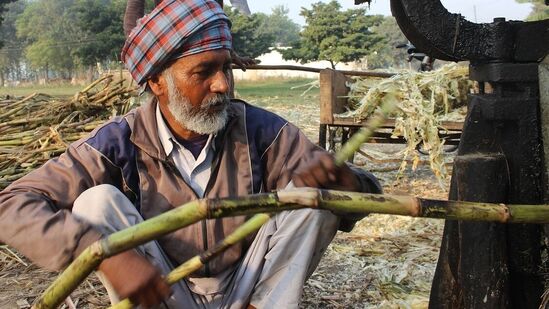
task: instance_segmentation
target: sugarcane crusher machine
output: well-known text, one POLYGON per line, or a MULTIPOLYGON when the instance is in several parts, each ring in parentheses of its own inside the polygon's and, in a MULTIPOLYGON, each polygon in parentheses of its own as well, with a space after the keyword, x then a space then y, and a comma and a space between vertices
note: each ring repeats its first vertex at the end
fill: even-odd
MULTIPOLYGON (((411 43, 431 57, 448 61, 469 61, 471 80, 478 82, 478 93, 470 94, 467 114, 457 154, 454 160, 449 199, 482 202, 537 204, 548 202, 549 110, 549 56, 549 20, 530 22, 508 21, 504 18, 496 18, 490 23, 479 24, 468 21, 462 15, 449 13, 439 0, 391 0, 391 10, 399 26, 411 43)), ((446 221, 440 253, 431 291, 429 308, 539 308, 548 281, 549 261, 546 227, 540 225, 481 223, 446 221)))

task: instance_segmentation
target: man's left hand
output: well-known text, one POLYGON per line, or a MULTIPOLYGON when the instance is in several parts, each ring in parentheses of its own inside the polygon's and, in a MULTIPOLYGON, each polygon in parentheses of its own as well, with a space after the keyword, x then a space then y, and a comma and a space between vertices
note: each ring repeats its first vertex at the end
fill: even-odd
POLYGON ((349 167, 345 164, 339 167, 335 165, 334 157, 328 153, 321 151, 315 151, 309 164, 296 170, 292 176, 293 184, 297 187, 313 187, 318 188, 351 191, 360 191, 360 185, 358 179, 349 167))

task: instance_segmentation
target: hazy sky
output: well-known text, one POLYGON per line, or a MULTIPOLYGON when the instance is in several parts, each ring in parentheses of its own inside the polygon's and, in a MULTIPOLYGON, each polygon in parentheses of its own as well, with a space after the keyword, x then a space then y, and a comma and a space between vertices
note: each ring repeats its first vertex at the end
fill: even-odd
MULTIPOLYGON (((521 20, 529 14, 530 10, 530 4, 519 4, 513 0, 440 0, 450 12, 463 14, 466 19, 475 22, 475 9, 476 11, 476 22, 491 22, 494 17, 505 17, 509 20, 521 20)), ((284 0, 248 0, 249 6, 252 12, 259 12, 270 13, 273 6, 284 5, 290 9, 289 15, 291 19, 303 25, 305 20, 299 14, 301 7, 310 8, 312 3, 320 2, 329 2, 329 0, 296 0, 292 1, 284 0)), ((373 0, 369 12, 375 14, 391 15, 390 11, 389 0, 373 0)), ((367 7, 367 3, 356 7, 353 0, 338 0, 344 9, 360 7, 367 7)))

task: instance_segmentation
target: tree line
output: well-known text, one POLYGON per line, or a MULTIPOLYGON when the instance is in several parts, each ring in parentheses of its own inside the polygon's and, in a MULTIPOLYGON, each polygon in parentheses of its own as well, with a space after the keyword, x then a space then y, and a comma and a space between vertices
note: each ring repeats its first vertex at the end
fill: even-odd
MULTIPOLYGON (((0 49, 0 85, 6 85, 5 81, 46 81, 53 78, 68 79, 75 77, 82 79, 92 79, 96 73, 98 65, 104 68, 120 68, 119 55, 125 39, 122 28, 126 0, 0 0, 0 12, 3 18, 0 27, 0 40, 3 44, 0 49)), ((285 58, 306 62, 318 60, 328 60, 333 64, 366 59, 371 67, 385 67, 395 65, 398 59, 404 59, 393 46, 395 41, 406 42, 392 17, 370 16, 365 9, 353 9, 342 11, 336 0, 329 3, 315 3, 310 9, 302 8, 301 15, 305 17, 306 24, 303 28, 288 17, 289 10, 283 6, 275 6, 270 14, 256 13, 247 16, 228 6, 225 9, 232 22, 232 28, 235 50, 241 55, 256 57, 277 47, 285 58), (387 30, 393 34, 387 35, 387 30)), ((153 9, 153 0, 147 0, 146 11, 153 9)))
MULTIPOLYGON (((123 17, 127 0, 0 0, 0 86, 5 85, 6 80, 14 81, 48 79, 52 78, 69 79, 75 77, 92 79, 99 66, 106 68, 120 68, 119 55, 124 42, 123 17)), ((405 51, 394 48, 398 44, 407 42, 393 18, 379 15, 369 15, 366 8, 343 9, 336 0, 326 3, 318 2, 307 8, 302 8, 300 13, 306 20, 303 28, 288 17, 288 9, 283 6, 273 7, 271 14, 255 13, 247 16, 228 6, 224 8, 232 22, 233 41, 236 52, 241 55, 256 57, 273 49, 278 49, 285 59, 297 60, 303 63, 321 60, 329 61, 335 68, 336 63, 362 61, 368 69, 406 66, 405 51)), ((547 9, 542 0, 516 0, 520 2, 531 2, 534 10, 528 19, 547 19, 547 9)), ((153 0, 147 0, 146 11, 153 9, 153 0)))

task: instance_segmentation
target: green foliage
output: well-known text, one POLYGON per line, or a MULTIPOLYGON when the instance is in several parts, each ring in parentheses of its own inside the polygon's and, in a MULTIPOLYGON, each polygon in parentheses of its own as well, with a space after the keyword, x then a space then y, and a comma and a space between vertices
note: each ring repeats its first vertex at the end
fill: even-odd
POLYGON ((82 32, 81 40, 82 44, 73 53, 78 57, 83 65, 89 66, 101 61, 110 60, 117 60, 122 46, 125 40, 122 23, 125 9, 125 1, 119 0, 77 0, 73 8, 76 19, 76 26, 80 28, 82 32))
POLYGON ((21 39, 28 40, 30 44, 25 51, 25 55, 32 67, 50 69, 67 72, 71 72, 74 67, 74 63, 72 55, 76 48, 81 37, 81 33, 75 25, 76 22, 75 17, 71 12, 70 7, 74 4, 74 0, 42 0, 40 1, 30 2, 16 22, 17 34, 21 39))
POLYGON ((22 52, 24 49, 24 42, 17 40, 15 24, 17 18, 24 10, 27 4, 27 1, 16 1, 5 6, 4 9, 6 10, 3 14, 3 21, 0 27, 0 42, 2 42, 3 46, 0 50, 0 74, 4 75, 13 72, 18 73, 18 66, 22 59, 22 52))
POLYGON ((544 0, 516 0, 517 2, 522 3, 531 3, 532 5, 532 11, 526 19, 526 21, 534 21, 548 19, 549 17, 549 6, 545 5, 544 0))
MULTIPOLYGON (((33 1, 20 1, 28 4, 15 23, 19 42, 26 42, 24 55, 31 68, 57 72, 66 77, 70 77, 73 71, 77 68, 89 67, 99 62, 103 63, 117 60, 125 39, 122 27, 123 17, 126 4, 126 0, 37 0, 33 1)), ((147 7, 152 7, 152 0, 146 1, 147 7)))
MULTIPOLYGON (((0 25, 2 24, 4 19, 3 14, 8 8, 7 7, 10 3, 16 1, 14 0, 0 0, 0 25)), ((2 41, 0 41, 0 49, 2 46, 2 41)))
POLYGON ((405 50, 396 48, 397 44, 402 44, 408 41, 398 26, 394 17, 390 16, 386 16, 381 23, 373 28, 372 31, 383 39, 372 47, 373 52, 368 55, 367 54, 368 68, 371 69, 397 67, 404 67, 406 64, 407 54, 405 50))
POLYGON ((289 9, 282 5, 272 7, 272 11, 270 15, 267 15, 262 26, 261 27, 260 31, 269 34, 273 36, 275 41, 274 43, 278 46, 290 46, 299 40, 300 26, 288 17, 289 9))
POLYGON ((383 17, 379 15, 366 15, 366 9, 351 9, 341 12, 341 6, 337 1, 333 0, 328 3, 314 3, 311 9, 302 8, 301 15, 305 17, 306 25, 300 34, 301 40, 292 45, 291 49, 281 51, 285 59, 294 59, 303 63, 312 61, 325 60, 330 61, 333 68, 338 63, 355 61, 360 59, 372 52, 372 48, 382 41, 382 37, 372 32, 372 29, 383 21, 383 17))
POLYGON ((225 10, 232 23, 231 31, 233 39, 233 49, 240 55, 254 58, 269 51, 269 48, 273 46, 274 42, 274 35, 261 30, 261 26, 267 21, 267 15, 260 13, 255 13, 248 16, 243 15, 239 11, 225 6, 225 10))

